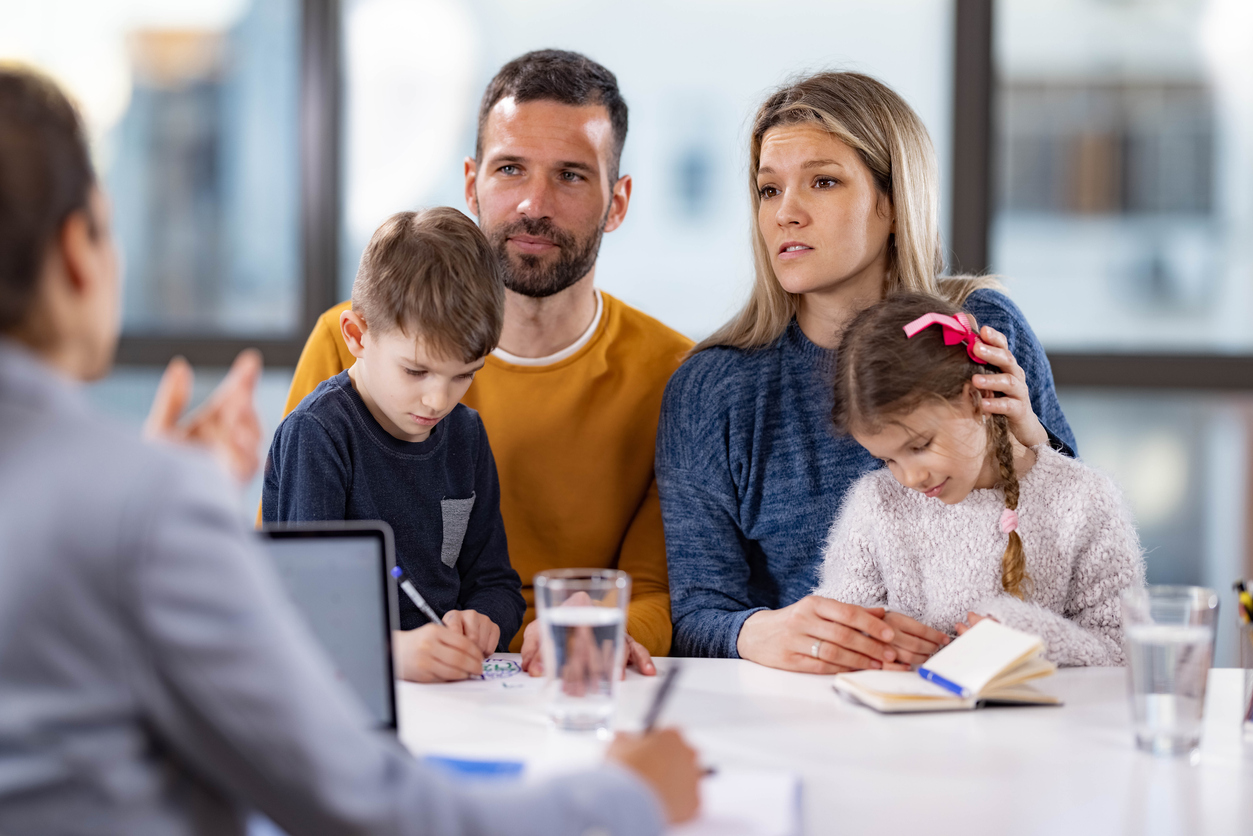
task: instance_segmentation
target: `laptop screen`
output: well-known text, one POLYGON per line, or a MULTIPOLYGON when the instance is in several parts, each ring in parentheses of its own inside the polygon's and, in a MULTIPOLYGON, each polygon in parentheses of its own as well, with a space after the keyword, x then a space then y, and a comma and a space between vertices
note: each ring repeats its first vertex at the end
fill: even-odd
POLYGON ((381 529, 359 530, 318 527, 287 526, 263 531, 263 545, 294 603, 333 663, 338 677, 357 693, 379 727, 395 728, 396 724, 391 655, 391 620, 388 609, 394 606, 394 593, 387 582, 388 562, 387 539, 381 529))

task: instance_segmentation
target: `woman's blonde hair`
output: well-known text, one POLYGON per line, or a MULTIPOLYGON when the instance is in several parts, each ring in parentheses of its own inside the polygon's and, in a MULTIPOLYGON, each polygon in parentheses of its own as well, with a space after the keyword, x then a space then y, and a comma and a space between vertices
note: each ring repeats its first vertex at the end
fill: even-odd
POLYGON ((939 224, 938 168, 930 137, 921 120, 903 99, 883 83, 865 75, 849 72, 823 72, 783 86, 764 101, 755 118, 750 143, 749 185, 753 214, 754 285, 748 302, 734 318, 695 348, 694 352, 719 345, 751 350, 770 344, 782 334, 797 311, 799 296, 783 289, 773 269, 771 257, 756 221, 761 199, 756 184, 765 134, 775 126, 812 123, 854 149, 871 173, 878 190, 889 198, 895 213, 895 231, 889 237, 885 294, 901 291, 932 293, 960 306, 973 290, 998 285, 988 277, 962 276, 937 280, 944 264, 939 224))

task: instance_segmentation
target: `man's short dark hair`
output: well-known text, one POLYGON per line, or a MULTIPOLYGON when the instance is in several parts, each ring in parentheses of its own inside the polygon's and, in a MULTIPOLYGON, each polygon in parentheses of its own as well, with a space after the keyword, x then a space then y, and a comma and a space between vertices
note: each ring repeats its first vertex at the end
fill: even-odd
POLYGON ((35 298, 38 280, 51 245, 69 216, 79 210, 87 210, 91 189, 96 182, 84 129, 76 108, 52 79, 24 67, 0 64, 0 333, 12 332, 26 321, 35 298))
POLYGON ((602 65, 576 52, 547 49, 529 52, 505 64, 487 86, 479 111, 475 154, 476 160, 481 160, 484 128, 489 112, 501 99, 512 97, 519 103, 531 101, 551 101, 573 106, 600 105, 607 109, 613 133, 613 140, 609 169, 611 187, 617 181, 620 161, 628 129, 628 108, 620 93, 615 75, 602 65))

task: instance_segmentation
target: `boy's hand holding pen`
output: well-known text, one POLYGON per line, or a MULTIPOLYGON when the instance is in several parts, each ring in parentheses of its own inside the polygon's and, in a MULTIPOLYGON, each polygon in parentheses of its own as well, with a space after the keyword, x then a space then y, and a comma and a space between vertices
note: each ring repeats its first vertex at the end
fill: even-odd
POLYGON ((414 604, 431 622, 413 630, 396 632, 394 639, 395 654, 401 678, 417 682, 434 682, 462 680, 481 674, 483 661, 495 648, 499 640, 499 627, 487 617, 473 610, 449 611, 441 619, 399 567, 394 567, 391 572, 401 588, 414 604))

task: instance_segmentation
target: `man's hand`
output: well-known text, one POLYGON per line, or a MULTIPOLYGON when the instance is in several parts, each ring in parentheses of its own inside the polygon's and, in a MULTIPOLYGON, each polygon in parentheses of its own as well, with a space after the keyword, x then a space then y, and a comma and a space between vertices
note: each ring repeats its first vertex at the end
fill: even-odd
POLYGON ((428 623, 417 629, 393 633, 394 654, 401 679, 423 683, 457 681, 481 674, 484 655, 475 644, 459 632, 439 624, 428 623))
POLYGON ((882 620, 891 627, 896 634, 891 646, 896 650, 897 659, 895 663, 885 664, 883 669, 907 670, 925 661, 940 648, 948 644, 951 640, 948 636, 900 613, 888 611, 882 620))
POLYGON ((701 775, 696 753, 675 729, 666 729, 645 735, 617 735, 608 750, 607 757, 631 770, 651 788, 658 799, 670 824, 677 824, 695 817, 699 807, 699 782, 701 775))
MULTIPOLYGON (((541 648, 541 629, 538 619, 533 621, 526 627, 521 652, 521 665, 523 670, 533 677, 538 677, 544 675, 541 648)), ((628 634, 623 634, 626 645, 624 656, 624 666, 619 672, 619 678, 625 678, 625 666, 633 666, 644 676, 656 676, 656 668, 647 649, 628 634)))
POLYGON ((201 407, 184 420, 180 419, 190 400, 194 375, 190 365, 181 356, 172 359, 162 377, 144 428, 144 437, 197 445, 210 451, 239 483, 246 483, 255 475, 260 463, 258 449, 261 439, 261 429, 254 403, 254 391, 262 369, 260 353, 249 348, 238 355, 227 375, 201 407))
POLYGON ((473 610, 451 610, 444 614, 444 624, 453 631, 461 633, 481 651, 484 657, 490 656, 497 648, 500 637, 500 629, 490 618, 473 610))
POLYGON ((620 678, 625 678, 625 666, 633 666, 644 676, 655 676, 657 672, 648 650, 629 635, 624 633, 626 645, 624 656, 625 664, 623 669, 620 673, 620 678))

